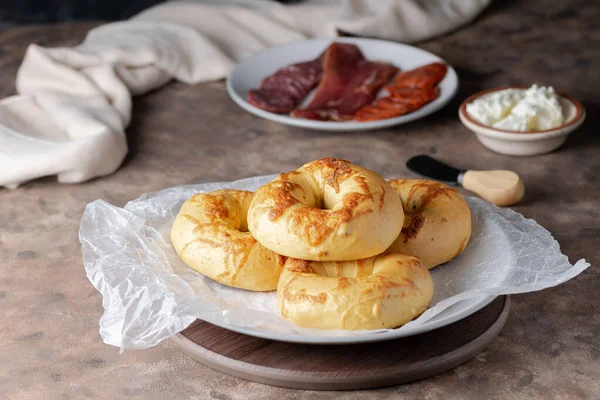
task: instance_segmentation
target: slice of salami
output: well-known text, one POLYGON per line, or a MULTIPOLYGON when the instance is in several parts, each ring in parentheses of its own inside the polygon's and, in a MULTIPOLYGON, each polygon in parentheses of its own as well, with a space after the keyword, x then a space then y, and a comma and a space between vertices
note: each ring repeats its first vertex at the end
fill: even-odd
POLYGON ((297 100, 301 100, 306 94, 306 87, 302 86, 299 82, 291 77, 285 76, 272 76, 267 78, 263 81, 261 85, 261 89, 277 89, 286 92, 297 100))
POLYGON ((394 80, 393 85, 398 87, 417 88, 431 88, 436 86, 445 76, 447 72, 447 66, 443 63, 433 63, 407 71, 400 72, 394 80))
POLYGON ((317 59, 288 66, 280 69, 273 74, 262 81, 259 89, 253 89, 249 91, 247 96, 248 102, 259 108, 276 113, 288 113, 292 111, 320 81, 322 74, 322 54, 317 59))
POLYGON ((384 109, 371 105, 366 105, 357 111, 354 117, 355 120, 359 122, 365 122, 393 118, 404 114, 403 110, 397 109, 384 109))
POLYGON ((435 99, 439 96, 439 90, 437 87, 420 89, 415 88, 401 87, 390 85, 385 88, 388 92, 393 100, 398 103, 423 105, 435 99))
POLYGON ((323 62, 324 53, 314 60, 291 65, 278 70, 273 76, 280 77, 288 77, 298 82, 303 87, 314 88, 320 80, 323 72, 322 62, 323 62))
POLYGON ((439 92, 438 88, 426 89, 414 89, 398 90, 399 88, 393 87, 386 87, 392 96, 385 97, 378 99, 374 105, 367 105, 358 110, 354 118, 360 122, 371 121, 396 117, 408 114, 415 111, 435 98, 436 98, 439 92))
POLYGON ((267 111, 275 113, 288 113, 293 110, 297 103, 297 99, 285 91, 277 89, 253 89, 248 92, 247 99, 250 104, 267 111))
POLYGON ((399 113, 397 115, 402 115, 407 114, 421 107, 417 105, 409 103, 401 103, 395 102, 393 98, 387 97, 386 98, 382 98, 377 101, 375 105, 376 108, 390 110, 394 110, 399 113))

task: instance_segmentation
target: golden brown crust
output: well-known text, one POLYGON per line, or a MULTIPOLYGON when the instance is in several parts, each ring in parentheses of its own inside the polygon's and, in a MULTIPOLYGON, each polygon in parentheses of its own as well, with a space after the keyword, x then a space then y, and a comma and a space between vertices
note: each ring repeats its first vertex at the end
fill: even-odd
POLYGON ((454 258, 461 254, 464 249, 465 249, 469 238, 464 237, 462 241, 453 257, 451 258, 454 258))
POLYGON ((301 289, 295 294, 288 293, 288 300, 293 302, 302 303, 308 306, 313 306, 325 303, 327 300, 328 295, 324 292, 320 292, 315 295, 307 294, 306 289, 301 289))
POLYGON ((387 252, 398 252, 413 255, 419 258, 428 269, 455 258, 463 251, 467 244, 471 234, 471 217, 470 210, 464 199, 456 190, 442 183, 426 180, 411 180, 400 179, 388 182, 400 197, 405 213, 405 218, 402 230, 395 242, 391 245, 387 252))
POLYGON ((215 221, 224 220, 229 219, 229 209, 225 205, 225 200, 224 195, 220 195, 220 194, 208 196, 201 194, 192 197, 190 200, 195 203, 201 203, 202 205, 201 212, 205 215, 213 217, 215 221))
POLYGON ((171 232, 171 239, 175 249, 181 258, 187 265, 201 273, 223 284, 239 288, 258 291, 266 291, 275 289, 286 258, 263 247, 249 232, 245 231, 247 212, 253 193, 248 191, 232 190, 220 190, 214 192, 195 195, 184 203, 175 219, 171 232))
POLYGON ((278 288, 278 302, 281 313, 284 318, 300 326, 325 329, 366 329, 393 328, 404 324, 422 313, 427 307, 433 295, 433 282, 428 270, 422 266, 417 258, 401 254, 391 254, 362 260, 343 262, 310 262, 289 258, 282 273, 278 288))
POLYGON ((312 165, 306 169, 315 172, 320 171, 326 184, 332 187, 338 194, 340 189, 340 184, 354 174, 354 170, 349 166, 350 162, 342 159, 330 158, 323 158, 325 159, 316 160, 312 165))
POLYGON ((274 199, 274 205, 270 208, 268 216, 269 220, 273 221, 281 217, 286 210, 300 202, 291 194, 295 191, 303 190, 298 184, 289 181, 288 178, 289 174, 281 174, 279 177, 279 182, 274 183, 269 189, 268 195, 274 199))
POLYGON ((413 239, 417 236, 423 225, 425 221, 424 217, 419 213, 415 213, 411 212, 409 213, 405 213, 405 222, 401 232, 405 235, 403 240, 405 244, 409 239, 413 239))
POLYGON ((350 278, 344 277, 338 279, 335 289, 342 290, 347 288, 351 285, 350 278))
POLYGON ((311 262, 307 260, 303 260, 288 258, 286 262, 289 266, 289 271, 295 273, 303 273, 310 274, 314 273, 313 269, 311 267, 311 262))
MULTIPOLYGON (((292 216, 292 227, 297 235, 308 238, 309 244, 314 247, 318 246, 330 235, 342 225, 373 211, 372 209, 365 209, 361 211, 357 211, 360 204, 372 199, 372 194, 364 177, 355 175, 352 177, 362 191, 350 193, 343 197, 341 207, 335 210, 326 210, 314 207, 300 207, 292 216)), ((269 221, 274 221, 283 216, 284 212, 300 202, 292 193, 303 190, 301 186, 288 180, 289 174, 281 174, 278 182, 274 182, 268 189, 266 195, 273 199, 273 205, 268 212, 269 221)), ((326 168, 324 178, 326 183, 339 193, 339 184, 350 178, 353 171, 346 165, 346 161, 335 159, 326 159, 317 161, 316 166, 326 168)), ((382 189, 381 199, 379 203, 379 209, 383 208, 385 197, 385 190, 382 189)), ((326 256, 328 252, 324 251, 319 254, 326 256)), ((313 170, 312 166, 308 170, 313 170)))
MULTIPOLYGON (((334 232, 342 226, 363 215, 373 212, 373 210, 367 208, 359 211, 358 205, 365 201, 365 195, 360 193, 350 193, 342 199, 342 205, 339 209, 332 211, 309 207, 300 207, 291 217, 291 227, 295 234, 307 238, 309 246, 316 247, 322 243, 334 232)), ((324 256, 328 256, 328 250, 318 253, 324 256)))
POLYGON ((310 162, 292 173, 282 174, 273 181, 258 189, 249 211, 249 229, 262 244, 274 251, 292 257, 314 260, 343 260, 363 258, 381 253, 388 247, 400 231, 404 217, 400 201, 395 195, 387 196, 394 191, 386 181, 374 173, 344 160, 329 158, 310 162))
MULTIPOLYGON (((451 199, 453 194, 458 192, 448 186, 434 181, 424 180, 419 180, 411 185, 405 202, 403 200, 403 206, 405 214, 405 222, 401 232, 405 235, 404 240, 406 242, 411 239, 413 239, 417 236, 425 221, 424 212, 438 196, 444 195, 451 199)), ((403 186, 410 182, 409 180, 400 179, 395 181, 390 181, 391 186, 397 191, 400 191, 403 186)))

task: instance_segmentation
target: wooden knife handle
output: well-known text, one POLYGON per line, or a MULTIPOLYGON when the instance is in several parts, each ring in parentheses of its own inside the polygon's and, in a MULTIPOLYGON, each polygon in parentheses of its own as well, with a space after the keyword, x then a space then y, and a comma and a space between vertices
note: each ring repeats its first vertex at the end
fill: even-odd
POLYGON ((469 169, 462 177, 462 187, 475 193, 484 199, 499 206, 507 206, 515 204, 523 198, 524 194, 524 183, 517 174, 511 171, 505 170, 473 171, 469 169))

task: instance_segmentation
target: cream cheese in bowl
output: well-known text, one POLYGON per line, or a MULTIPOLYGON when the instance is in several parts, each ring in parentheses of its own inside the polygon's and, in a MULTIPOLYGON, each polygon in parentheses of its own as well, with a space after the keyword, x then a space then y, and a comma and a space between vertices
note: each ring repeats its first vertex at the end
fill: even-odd
POLYGON ((542 154, 555 150, 565 142, 568 135, 582 124, 585 118, 585 110, 579 101, 563 93, 558 93, 551 87, 533 85, 529 87, 505 87, 485 90, 472 95, 464 101, 459 108, 459 116, 464 125, 475 133, 478 140, 488 149, 502 154, 522 156, 542 154))
POLYGON ((563 110, 557 95, 552 87, 538 86, 534 84, 529 89, 516 89, 512 88, 493 92, 487 95, 479 97, 466 105, 466 110, 470 117, 482 124, 498 129, 521 132, 531 132, 548 130, 561 126, 564 122, 563 110))

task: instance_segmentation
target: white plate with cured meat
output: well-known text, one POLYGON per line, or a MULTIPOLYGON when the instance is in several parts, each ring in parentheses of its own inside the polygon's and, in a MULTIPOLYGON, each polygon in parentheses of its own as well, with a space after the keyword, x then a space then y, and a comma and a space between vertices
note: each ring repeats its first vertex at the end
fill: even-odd
POLYGON ((271 48, 255 54, 240 62, 227 79, 227 90, 234 101, 244 109, 258 116, 284 124, 317 130, 342 131, 377 129, 405 123, 424 117, 444 107, 455 94, 458 88, 458 78, 453 68, 436 55, 409 45, 380 40, 356 38, 338 38, 302 41, 271 48))

